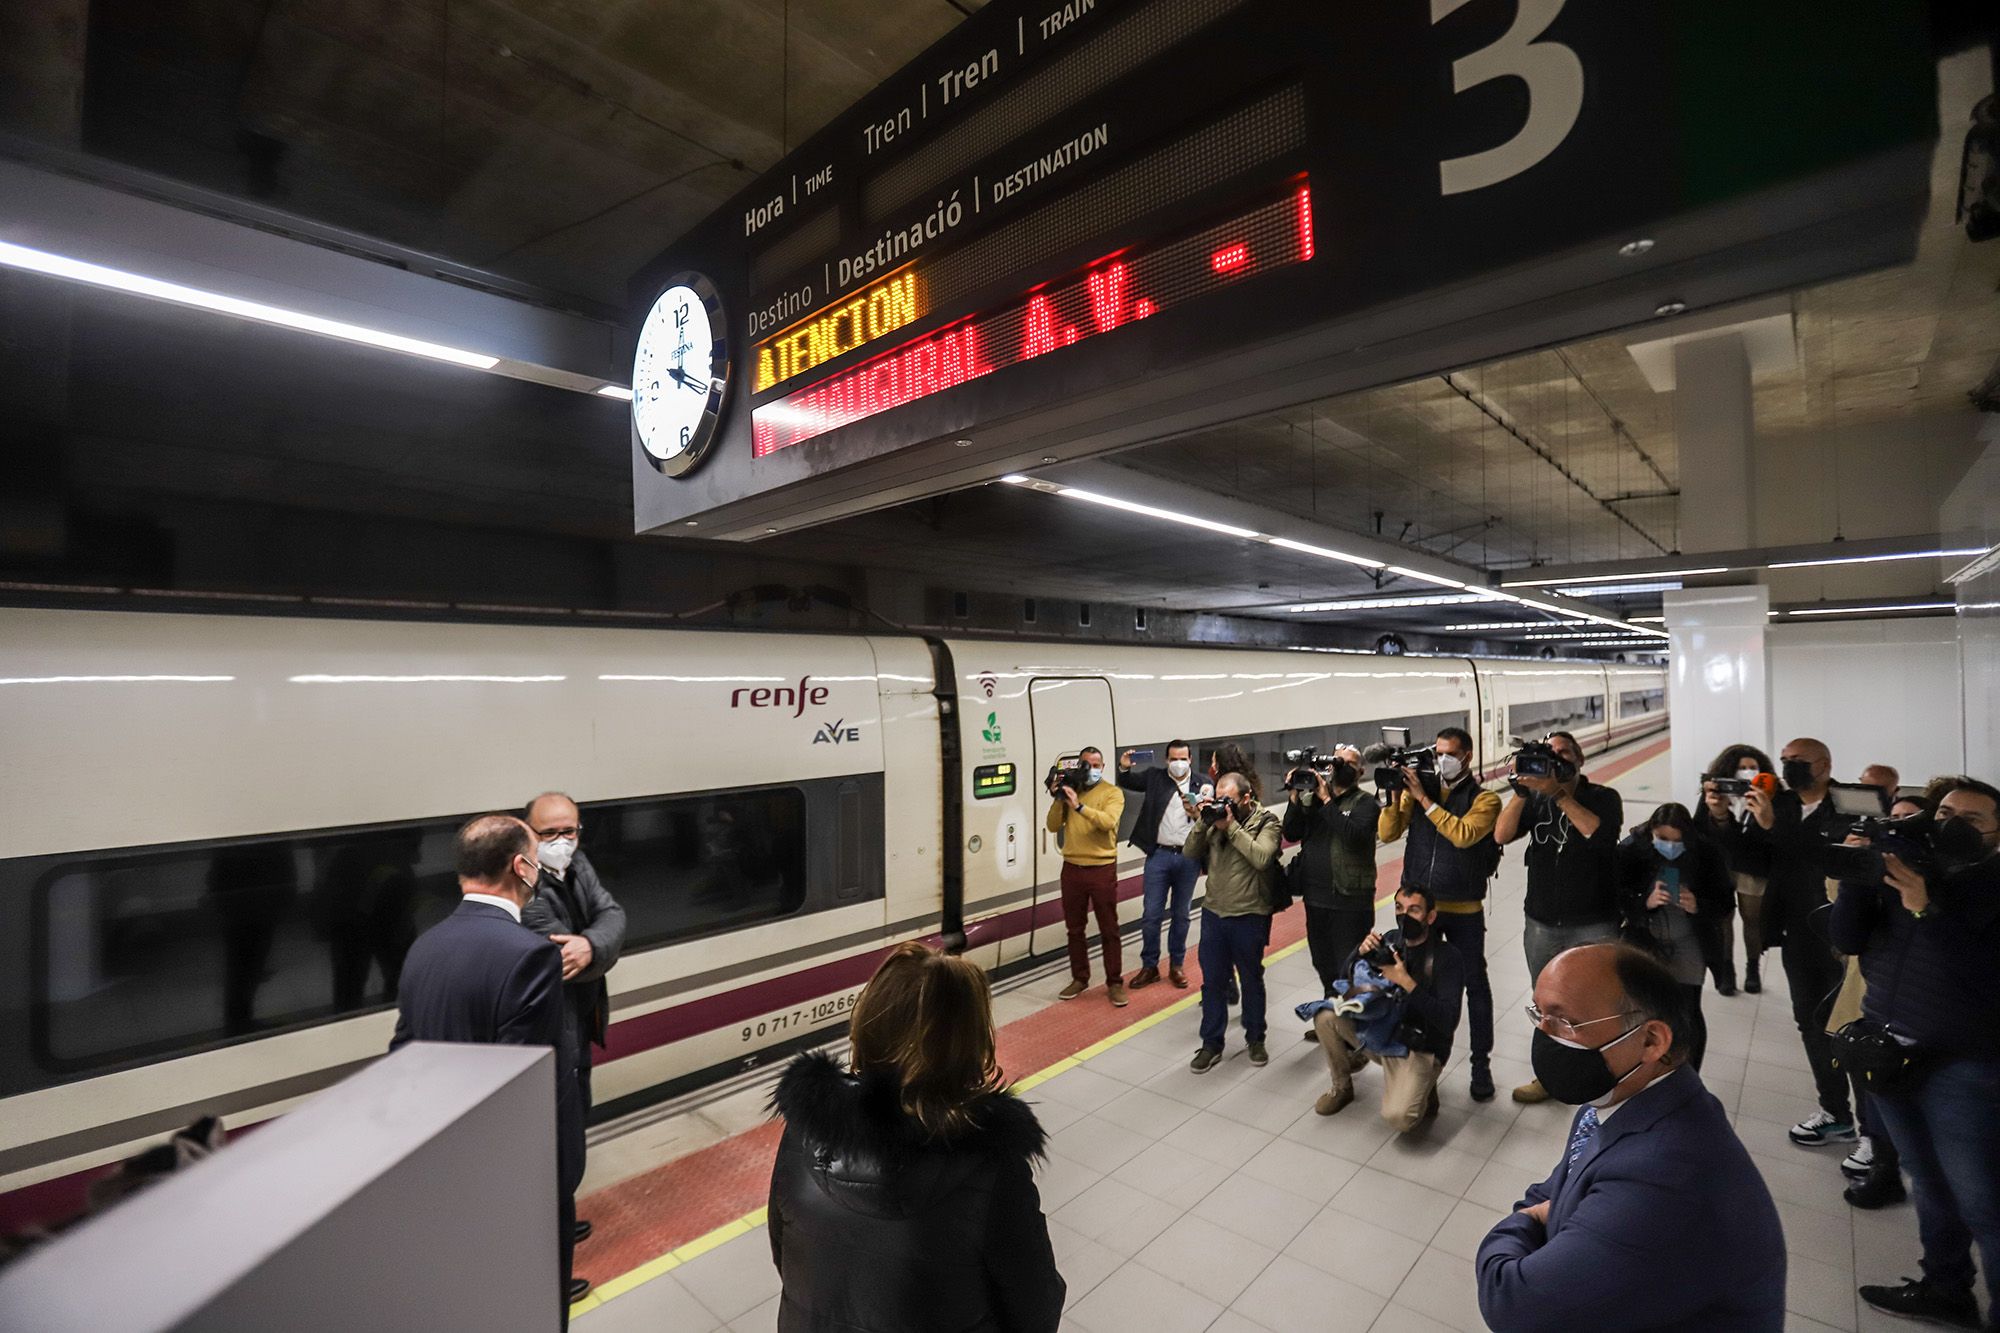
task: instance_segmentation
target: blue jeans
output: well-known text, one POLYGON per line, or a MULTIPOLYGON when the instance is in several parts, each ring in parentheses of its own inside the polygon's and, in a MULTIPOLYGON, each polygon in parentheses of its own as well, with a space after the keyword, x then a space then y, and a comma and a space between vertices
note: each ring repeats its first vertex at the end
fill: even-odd
POLYGON ((1267 915, 1219 916, 1204 907, 1198 957, 1203 971, 1201 1039, 1204 1048, 1222 1050, 1228 1018, 1227 979, 1233 970, 1240 982, 1243 1031, 1248 1042, 1261 1043, 1266 1035, 1266 999, 1262 956, 1270 938, 1271 917, 1267 915))
POLYGON ((1486 924, 1483 909, 1472 913, 1438 912, 1433 925, 1435 934, 1458 951, 1464 964, 1466 976, 1465 1004, 1472 1066, 1486 1067, 1493 1044, 1494 1010, 1484 945, 1486 924))
POLYGON ((1142 967, 1157 967, 1160 957, 1160 932, 1171 894, 1172 918, 1168 926, 1168 955, 1172 966, 1179 967, 1184 962, 1194 887, 1200 872, 1199 863, 1176 850, 1157 850, 1146 857, 1143 870, 1143 912, 1141 954, 1142 967))
POLYGON ((1993 1133, 1994 1108, 2000 1107, 2000 1063, 1953 1059, 1935 1066, 1910 1088, 1872 1093, 1876 1111, 1895 1144, 1913 1187, 1926 1277, 1944 1289, 1970 1291, 1974 1280, 1971 1247, 1978 1245, 1991 1308, 2000 1309, 2000 1138, 1993 1133))

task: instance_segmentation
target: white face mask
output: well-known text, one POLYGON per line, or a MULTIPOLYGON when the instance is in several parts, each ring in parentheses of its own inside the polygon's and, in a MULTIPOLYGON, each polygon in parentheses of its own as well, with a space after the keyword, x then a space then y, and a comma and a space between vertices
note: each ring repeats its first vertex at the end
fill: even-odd
POLYGON ((1178 781, 1185 780, 1189 773, 1191 765, 1189 760, 1168 760, 1167 769, 1171 777, 1178 781))
POLYGON ((539 843, 539 858, 542 865, 558 874, 566 871, 577 849, 577 841, 571 837, 539 843))
POLYGON ((1464 772, 1463 762, 1458 756, 1450 754, 1440 754, 1435 762, 1439 777, 1446 783, 1455 782, 1464 772))

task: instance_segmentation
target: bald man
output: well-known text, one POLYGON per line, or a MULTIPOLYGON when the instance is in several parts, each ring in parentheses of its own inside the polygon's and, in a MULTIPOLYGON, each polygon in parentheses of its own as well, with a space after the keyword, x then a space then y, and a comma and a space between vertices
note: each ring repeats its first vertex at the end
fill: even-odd
POLYGON ((1892 766, 1881 764, 1871 764, 1862 770, 1858 780, 1860 785, 1875 787, 1883 792, 1886 800, 1893 802, 1897 796, 1900 785, 1900 775, 1898 770, 1892 766))
POLYGON ((1780 770, 1785 789, 1773 794, 1754 789, 1745 796, 1749 816, 1739 835, 1754 857, 1768 862, 1769 876, 1764 899, 1763 925, 1765 945, 1780 947, 1795 1021, 1815 1083, 1819 1108, 1789 1130, 1792 1143, 1809 1148, 1855 1143, 1858 1136, 1848 1081, 1833 1065, 1825 1020, 1831 997, 1840 987, 1844 967, 1825 939, 1825 926, 1813 914, 1826 906, 1826 848, 1843 840, 1851 821, 1837 814, 1829 797, 1833 764, 1827 745, 1804 736, 1788 742, 1780 753, 1780 770))
POLYGON ((400 980, 398 1016, 390 1046, 392 1052, 412 1040, 548 1046, 555 1050, 557 1200, 553 1201, 562 1293, 557 1303, 561 1325, 567 1327, 574 1223, 573 1195, 582 1172, 580 1110, 562 995, 563 955, 557 944, 521 926, 522 909, 534 896, 541 873, 535 836, 524 821, 506 814, 472 818, 457 834, 455 856, 462 899, 455 911, 421 935, 409 951, 400 980))
POLYGON ((1556 1166, 1488 1234, 1475 1259, 1480 1310, 1495 1333, 1613 1333, 1641 1329, 1672 1333, 1778 1333, 1785 1324, 1786 1249, 1779 1216, 1768 1190, 1720 1104, 1688 1065, 1681 994, 1672 974, 1651 957, 1623 944, 1590 944, 1561 953, 1544 968, 1535 986, 1533 1067, 1552 1098, 1580 1106, 1556 1166))

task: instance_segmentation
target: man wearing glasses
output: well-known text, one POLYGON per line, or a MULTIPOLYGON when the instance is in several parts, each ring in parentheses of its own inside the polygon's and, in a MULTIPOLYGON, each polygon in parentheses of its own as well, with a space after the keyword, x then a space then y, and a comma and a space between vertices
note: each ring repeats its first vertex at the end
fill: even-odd
MULTIPOLYGON (((575 1073, 583 1116, 587 1117, 591 1104, 592 1045, 604 1045, 609 1016, 607 973, 616 964, 626 931, 626 916, 579 848, 581 823, 579 807, 565 793, 547 792, 528 803, 523 817, 537 838, 541 871, 535 894, 522 911, 522 924, 554 941, 561 949, 565 1020, 576 1052, 575 1073)), ((588 1279, 574 1278, 566 1295, 572 1303, 588 1291, 588 1279)), ((575 1240, 580 1243, 591 1234, 592 1224, 587 1218, 575 1221, 575 1240)), ((583 1161, 583 1118, 578 1118, 574 1148, 577 1162, 583 1161)))
POLYGON ((1481 1312, 1495 1333, 1535 1330, 1729 1330, 1776 1333, 1785 1326, 1786 1249, 1775 1204, 1720 1104, 1686 1063, 1687 1043, 1679 987, 1663 965, 1628 945, 1592 944, 1567 950, 1544 967, 1527 1013, 1535 1025, 1531 1062, 1552 1099, 1579 1106, 1564 1149, 1547 1180, 1530 1186, 1513 1213, 1492 1228, 1476 1256, 1476 1276, 1481 1312))

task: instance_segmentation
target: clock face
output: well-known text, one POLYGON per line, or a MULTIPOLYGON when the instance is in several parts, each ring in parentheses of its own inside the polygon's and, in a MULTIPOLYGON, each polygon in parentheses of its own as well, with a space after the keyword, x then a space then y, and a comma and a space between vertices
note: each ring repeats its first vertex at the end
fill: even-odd
POLYGON ((719 427, 730 367, 722 307, 713 285, 695 273, 683 273, 672 279, 649 311, 639 336, 632 379, 634 432, 651 463, 672 476, 687 472, 702 460, 719 427))

